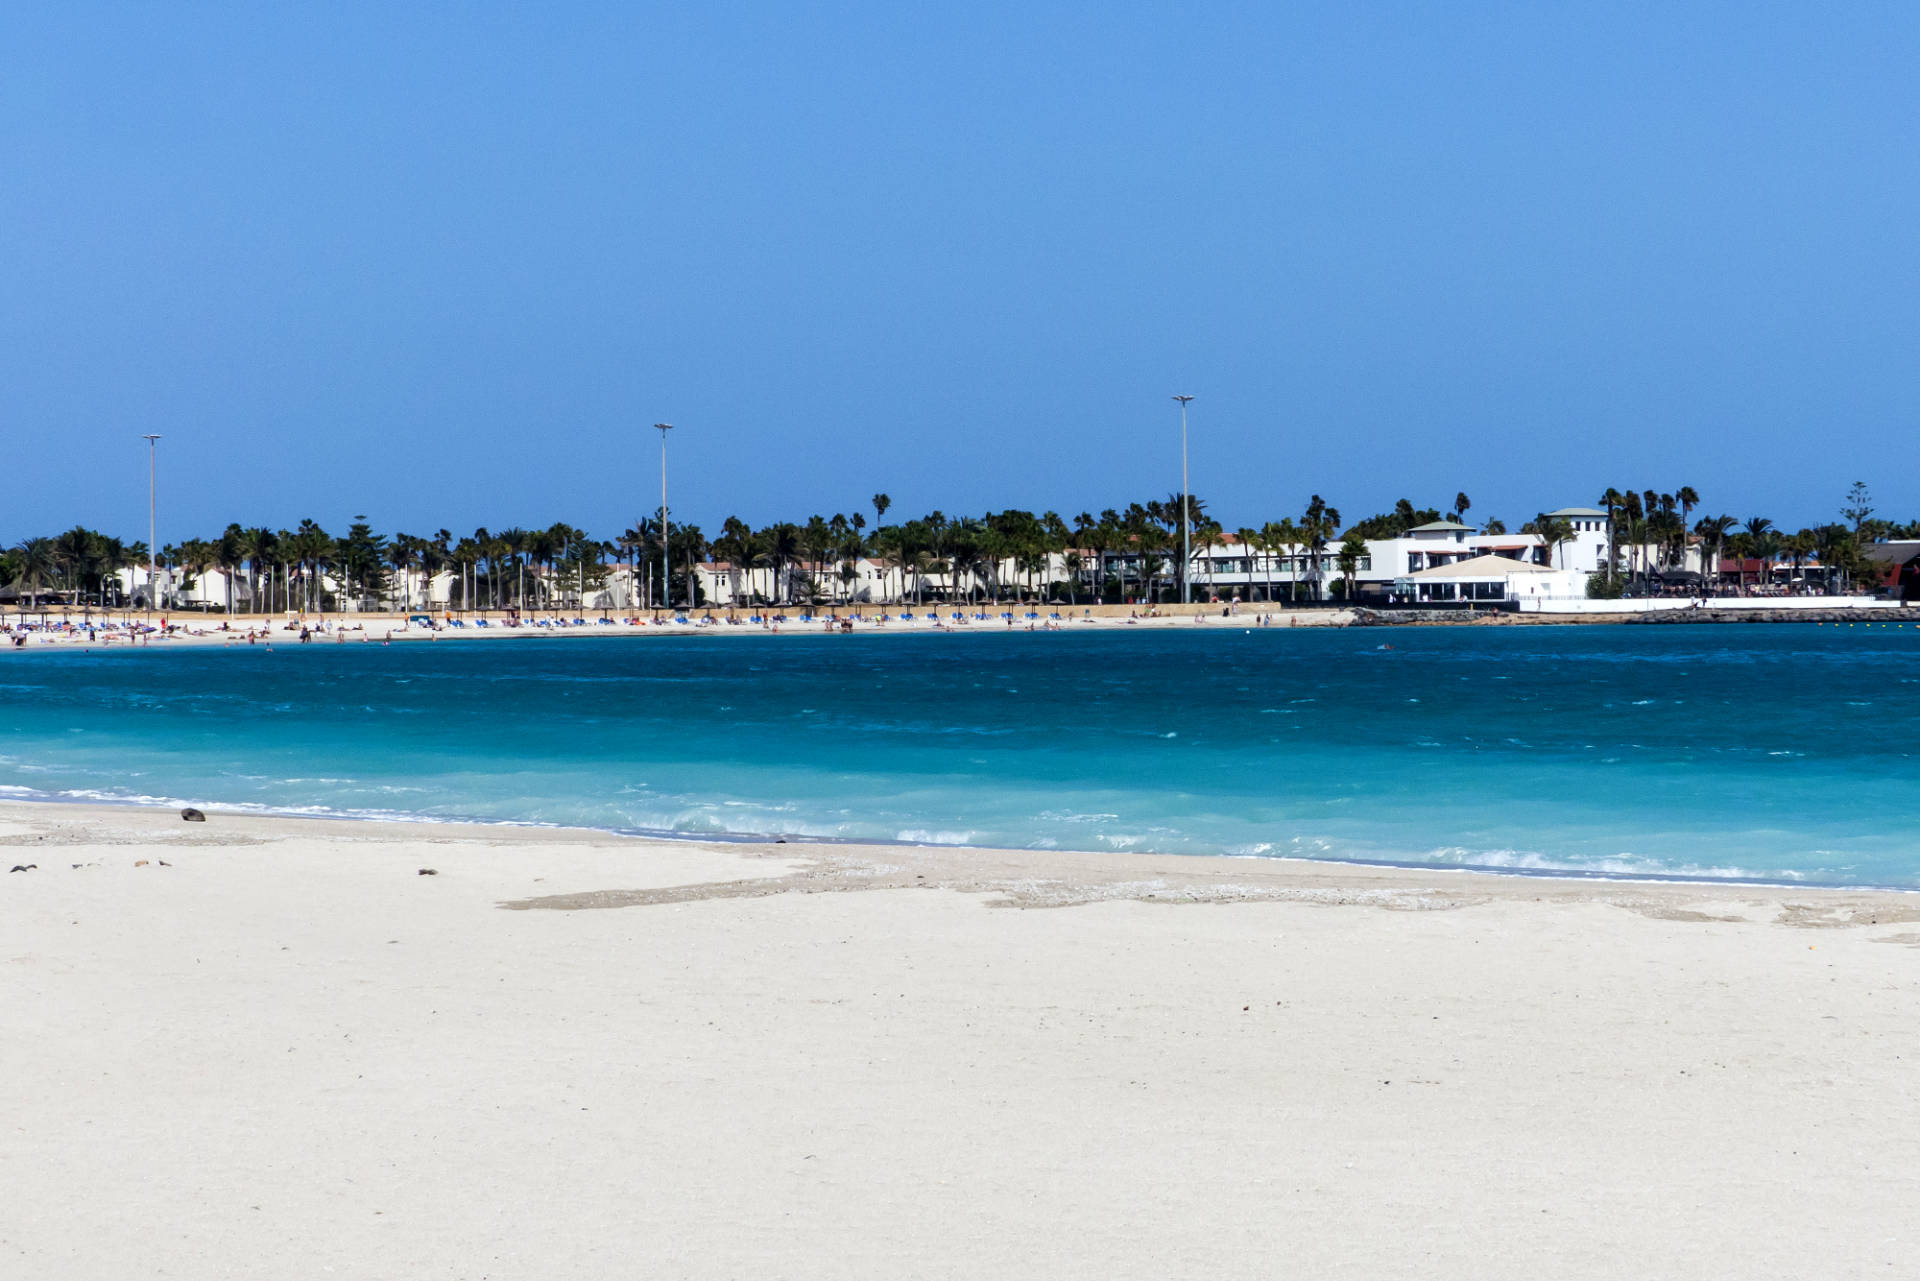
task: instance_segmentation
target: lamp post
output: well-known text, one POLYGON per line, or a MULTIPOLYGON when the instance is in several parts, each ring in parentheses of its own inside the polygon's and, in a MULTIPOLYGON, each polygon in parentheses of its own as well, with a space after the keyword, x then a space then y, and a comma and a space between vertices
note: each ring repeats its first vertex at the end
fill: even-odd
POLYGON ((1181 524, 1182 542, 1181 597, 1183 604, 1190 602, 1190 529, 1187 439, 1187 406, 1195 397, 1191 395, 1175 395, 1171 398, 1180 403, 1181 423, 1182 492, 1181 524))
POLYGON ((157 441, 162 437, 158 434, 142 434, 149 443, 150 454, 149 481, 149 577, 147 585, 147 604, 148 620, 150 626, 156 589, 156 552, 155 485, 157 441))
POLYGON ((667 435, 673 428, 673 424, 661 422, 653 425, 661 432, 661 493, 662 557, 662 601, 665 608, 671 609, 670 588, 670 557, 668 547, 667 459, 667 435))

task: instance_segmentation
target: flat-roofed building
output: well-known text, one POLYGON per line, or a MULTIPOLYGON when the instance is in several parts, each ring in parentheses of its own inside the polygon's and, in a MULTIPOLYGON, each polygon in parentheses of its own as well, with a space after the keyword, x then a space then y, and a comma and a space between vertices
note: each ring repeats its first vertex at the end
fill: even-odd
POLYGON ((1395 602, 1411 604, 1485 604, 1490 606, 1531 601, 1538 603, 1558 599, 1584 598, 1588 576, 1587 571, 1550 568, 1530 561, 1515 560, 1489 553, 1464 560, 1413 572, 1394 580, 1392 595, 1395 602))

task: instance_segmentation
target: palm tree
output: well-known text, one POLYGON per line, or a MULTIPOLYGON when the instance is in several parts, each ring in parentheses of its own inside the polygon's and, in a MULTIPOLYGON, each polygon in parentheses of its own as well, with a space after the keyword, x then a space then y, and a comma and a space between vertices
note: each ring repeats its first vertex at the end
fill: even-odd
POLYGON ((29 596, 30 607, 38 605, 40 591, 49 588, 59 571, 59 555, 55 540, 44 537, 30 537, 15 545, 14 550, 18 576, 16 585, 29 596))
POLYGON ((1727 544, 1729 533, 1738 522, 1732 516, 1723 515, 1703 519, 1695 525, 1695 532, 1702 539, 1702 569, 1709 582, 1718 583, 1721 552, 1727 544))
POLYGON ((276 539, 273 531, 265 527, 248 527, 241 532, 249 578, 249 584, 254 611, 271 612, 271 573, 276 539), (266 600, 262 603, 261 577, 264 570, 267 576, 266 600))
POLYGON ((1314 600, 1322 600, 1322 558, 1327 547, 1338 531, 1341 520, 1339 510, 1330 506, 1317 494, 1313 494, 1299 527, 1299 537, 1308 557, 1314 600))
POLYGON ((451 532, 441 528, 430 538, 422 538, 419 552, 421 560, 423 595, 422 606, 429 610, 432 606, 432 585, 436 577, 451 565, 452 559, 450 546, 451 532))
POLYGON ((500 532, 496 539, 504 556, 508 557, 514 573, 515 593, 513 599, 515 606, 525 608, 525 557, 528 549, 530 532, 520 527, 511 527, 500 532))
POLYGON ((248 558, 249 552, 246 542, 246 531, 237 523, 229 523, 215 546, 215 560, 222 572, 225 585, 225 612, 230 619, 233 613, 233 580, 248 558))
POLYGON ((1284 554, 1289 564, 1292 581, 1290 585, 1289 598, 1294 600, 1294 588, 1298 585, 1299 571, 1296 565, 1297 551, 1302 541, 1299 529, 1290 516, 1278 522, 1269 522, 1263 525, 1261 531, 1263 549, 1267 554, 1267 598, 1270 603, 1273 599, 1273 570, 1276 558, 1284 554))
POLYGON ((753 594, 749 577, 755 553, 754 535, 750 525, 734 516, 729 516, 723 523, 721 536, 713 541, 712 548, 715 555, 725 558, 731 565, 736 576, 730 582, 730 591, 750 599, 753 594))
MULTIPOLYGON (((191 587, 217 560, 220 551, 215 544, 199 539, 187 539, 170 550, 170 558, 186 573, 182 586, 191 587)), ((200 607, 205 610, 204 595, 200 607)))
POLYGON ((1622 506, 1623 522, 1628 544, 1628 558, 1627 573, 1629 577, 1638 577, 1641 546, 1644 538, 1643 509, 1641 495, 1629 489, 1622 496, 1622 506))
POLYGON ((1606 513, 1607 555, 1607 573, 1610 580, 1619 572, 1615 554, 1617 513, 1624 507, 1624 496, 1617 488, 1609 487, 1603 494, 1599 500, 1606 513))
POLYGON ((707 559, 713 546, 698 525, 684 523, 673 529, 672 540, 677 548, 677 560, 685 566, 686 580, 686 600, 689 608, 699 604, 700 591, 696 571, 697 565, 707 559))
POLYGON ((1690 519, 1691 510, 1700 503, 1699 494, 1690 486, 1683 486, 1674 493, 1674 498, 1679 506, 1682 526, 1690 519))
POLYGON ((283 528, 274 532, 268 544, 270 548, 282 587, 283 606, 289 613, 294 610, 292 566, 298 561, 295 550, 296 533, 283 528))
POLYGON ((872 540, 872 552, 881 569, 883 594, 881 599, 897 604, 904 596, 908 569, 910 562, 910 526, 885 526, 875 531, 872 540), (899 589, 895 592, 893 575, 898 572, 899 589))
POLYGON ((460 573, 461 597, 462 610, 473 610, 476 606, 478 566, 483 554, 478 543, 473 538, 462 538, 450 549, 449 558, 460 573))
MULTIPOLYGON (((612 549, 626 567, 626 581, 628 585, 628 601, 632 602, 634 595, 634 586, 639 580, 639 548, 645 541, 636 529, 620 530, 620 536, 612 541, 612 549)), ((526 595, 526 570, 520 570, 520 587, 518 593, 523 602, 526 595)), ((740 524, 732 517, 728 517, 729 524, 740 524)), ((522 547, 522 553, 527 550, 522 547)))
MULTIPOLYGON (((1826 545, 1814 530, 1804 528, 1782 540, 1781 549, 1792 558, 1792 579, 1799 580, 1804 561, 1810 555, 1824 551, 1826 545)), ((1821 555, 1823 567, 1827 567, 1827 584, 1830 592, 1832 583, 1831 563, 1825 554, 1821 555)))
POLYGON ((1242 527, 1236 531, 1236 537, 1247 554, 1245 569, 1247 576, 1247 584, 1246 595, 1248 600, 1252 600, 1251 591, 1253 576, 1256 572, 1256 562, 1260 559, 1263 549, 1260 531, 1251 527, 1242 527))
POLYGON ((321 567, 332 562, 335 542, 312 518, 305 518, 289 540, 289 552, 295 562, 301 566, 303 574, 303 607, 310 610, 317 604, 324 610, 324 589, 320 579, 321 567))
POLYGON ((387 564, 393 572, 392 583, 397 584, 400 596, 400 613, 410 612, 412 607, 410 570, 418 561, 420 540, 409 534, 397 532, 387 546, 386 551, 387 564))
POLYGON ((1085 523, 1079 538, 1093 555, 1092 591, 1096 602, 1105 601, 1104 588, 1108 553, 1117 546, 1117 515, 1109 508, 1096 521, 1084 512, 1076 521, 1085 523))
POLYGON ((831 552, 833 537, 828 521, 816 514, 810 518, 800 533, 800 545, 806 557, 813 564, 809 571, 808 586, 810 597, 818 591, 812 576, 818 572, 831 552))
MULTIPOLYGON (((1750 556, 1762 562, 1759 577, 1764 581, 1769 575, 1767 562, 1776 546, 1776 537, 1772 520, 1759 516, 1751 516, 1745 520, 1745 545, 1750 556)), ((1743 565, 1741 572, 1741 581, 1744 586, 1745 572, 1743 565)))
POLYGON ((769 596, 769 600, 778 600, 783 596, 792 597, 793 578, 787 571, 789 565, 801 555, 801 533, 799 527, 790 522, 779 522, 762 531, 762 550, 772 574, 769 596))
POLYGON ((1063 569, 1067 576, 1070 604, 1078 604, 1078 593, 1082 573, 1085 567, 1085 558, 1078 549, 1070 549, 1063 556, 1063 569))
POLYGON ((973 604, 975 588, 984 589, 986 585, 983 540, 986 526, 975 518, 965 518, 951 523, 945 532, 946 559, 949 567, 950 592, 957 592, 962 574, 967 576, 966 601, 973 604))
POLYGON ((104 540, 101 535, 83 526, 76 526, 54 540, 56 571, 63 571, 65 589, 77 600, 84 595, 100 571, 104 540))
POLYGON ((1343 540, 1337 554, 1337 564, 1343 580, 1343 599, 1351 603, 1354 593, 1354 578, 1359 566, 1360 559, 1368 553, 1366 542, 1356 532, 1350 531, 1343 540))
POLYGON ((1548 568, 1566 568, 1553 564, 1553 557, 1559 554, 1559 549, 1572 540, 1572 522, 1547 515, 1543 510, 1538 517, 1528 521, 1521 532, 1536 535, 1548 554, 1548 568))

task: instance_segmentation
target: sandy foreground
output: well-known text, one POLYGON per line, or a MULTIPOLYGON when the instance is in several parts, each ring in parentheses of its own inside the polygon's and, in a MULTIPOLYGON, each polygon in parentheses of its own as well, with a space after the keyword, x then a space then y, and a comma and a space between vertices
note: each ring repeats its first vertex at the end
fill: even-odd
POLYGON ((896 848, 680 846, 578 832, 322 822, 12 803, 0 806, 0 862, 38 867, 0 875, 0 1275, 26 1278, 1109 1277, 1891 1277, 1920 1267, 1920 895, 1569 882, 1280 862, 896 848))

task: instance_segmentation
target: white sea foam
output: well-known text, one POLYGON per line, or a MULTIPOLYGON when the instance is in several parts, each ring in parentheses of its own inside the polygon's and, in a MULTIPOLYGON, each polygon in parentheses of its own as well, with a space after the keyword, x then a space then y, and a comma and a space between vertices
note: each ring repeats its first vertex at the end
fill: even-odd
POLYGON ((1457 847, 1444 847, 1429 852, 1424 860, 1467 867, 1519 871, 1570 872, 1632 878, 1656 876, 1692 879, 1747 880, 1778 879, 1783 873, 1763 872, 1735 865, 1704 865, 1668 862, 1625 853, 1590 859, 1557 858, 1534 851, 1514 849, 1469 850, 1457 847))
POLYGON ((976 833, 968 830, 934 830, 914 828, 897 831, 895 839, 908 844, 935 845, 967 845, 975 839, 976 833))

